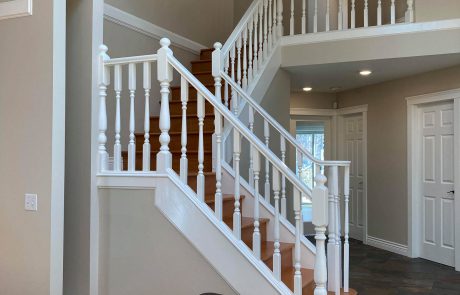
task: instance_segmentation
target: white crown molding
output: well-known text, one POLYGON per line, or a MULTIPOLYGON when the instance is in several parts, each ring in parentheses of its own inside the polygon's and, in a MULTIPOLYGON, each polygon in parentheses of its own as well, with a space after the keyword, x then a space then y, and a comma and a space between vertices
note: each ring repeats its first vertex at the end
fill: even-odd
POLYGON ((108 4, 104 4, 104 19, 122 26, 152 38, 159 39, 166 37, 170 39, 173 45, 187 51, 198 55, 202 49, 206 49, 208 47, 196 42, 158 26, 138 17, 112 6, 108 4))
POLYGON ((408 256, 408 246, 378 238, 370 236, 367 236, 367 245, 375 247, 384 250, 401 255, 406 256, 408 256))
POLYGON ((331 117, 339 115, 346 115, 367 112, 368 110, 368 104, 355 106, 336 109, 324 109, 302 108, 290 108, 290 116, 318 116, 331 117))
POLYGON ((32 15, 32 0, 10 0, 12 1, 1 2, 0 5, 0 20, 1 20, 18 17, 28 16, 32 15))

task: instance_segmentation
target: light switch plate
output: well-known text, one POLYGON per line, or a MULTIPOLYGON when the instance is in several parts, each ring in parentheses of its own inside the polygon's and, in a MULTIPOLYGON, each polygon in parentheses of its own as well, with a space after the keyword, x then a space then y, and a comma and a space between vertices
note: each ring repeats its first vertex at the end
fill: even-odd
POLYGON ((37 211, 38 209, 38 196, 35 194, 25 194, 25 203, 24 207, 26 211, 37 211))

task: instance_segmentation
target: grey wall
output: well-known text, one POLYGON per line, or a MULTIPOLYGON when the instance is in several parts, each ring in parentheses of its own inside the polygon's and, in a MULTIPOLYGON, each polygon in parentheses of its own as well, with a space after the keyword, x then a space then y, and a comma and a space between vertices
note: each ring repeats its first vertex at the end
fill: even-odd
POLYGON ((367 87, 337 94, 340 107, 346 107, 365 104, 369 104, 368 115, 368 228, 369 235, 401 244, 408 244, 408 219, 407 176, 407 114, 406 97, 442 91, 460 87, 460 67, 455 67, 367 87))
POLYGON ((420 22, 458 18, 460 17, 460 1, 456 0, 440 0, 436 1, 428 0, 415 0, 415 16, 416 22, 420 22))
POLYGON ((333 107, 333 103, 337 100, 337 94, 335 93, 305 92, 292 92, 290 100, 290 108, 303 108, 326 109, 330 109, 333 107))
POLYGON ((64 146, 65 134, 64 125, 65 87, 65 1, 42 0, 34 3, 33 16, 9 19, 0 21, 0 134, 0 166, 0 294, 17 295, 29 294, 46 295, 62 294, 62 270, 64 177, 64 146), (38 212, 28 212, 24 210, 24 193, 38 194, 38 212))
POLYGON ((100 194, 101 233, 100 280, 101 278, 100 295, 118 295, 133 294, 140 295, 161 294, 190 295, 210 292, 227 295, 236 294, 211 266, 201 254, 184 238, 154 205, 155 191, 151 190, 133 190, 101 189, 100 194))
POLYGON ((198 1, 180 0, 138 0, 134 1, 116 0, 106 0, 107 3, 127 12, 132 14, 187 38, 210 47, 217 41, 224 42, 233 30, 233 1, 223 0, 202 0, 198 1))

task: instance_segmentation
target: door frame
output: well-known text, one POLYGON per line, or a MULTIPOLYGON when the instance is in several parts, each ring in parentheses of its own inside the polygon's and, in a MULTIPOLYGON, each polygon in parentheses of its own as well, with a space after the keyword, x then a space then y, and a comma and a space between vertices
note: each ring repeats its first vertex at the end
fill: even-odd
MULTIPOLYGON (((408 190, 408 244, 409 256, 413 258, 421 257, 421 246, 419 241, 421 240, 421 227, 420 223, 421 213, 421 200, 416 196, 420 195, 422 189, 421 174, 421 164, 419 160, 421 156, 421 152, 416 143, 420 140, 419 112, 420 108, 427 104, 439 102, 453 101, 454 105, 454 118, 460 118, 460 88, 451 90, 410 97, 406 97, 407 105, 407 163, 408 172, 407 176, 408 190)), ((454 125, 454 185, 455 191, 460 192, 460 120, 455 120, 454 125)), ((460 230, 455 226, 454 236, 455 234, 455 269, 460 272, 460 230)), ((455 208, 454 207, 455 224, 460 226, 460 193, 457 193, 454 198, 455 208)))
POLYGON ((336 109, 323 109, 301 108, 292 108, 290 112, 292 122, 292 116, 326 117, 331 117, 332 134, 331 139, 331 154, 332 160, 337 160, 343 153, 343 132, 340 133, 339 126, 343 126, 343 121, 345 116, 352 115, 362 114, 363 118, 363 157, 364 173, 363 188, 365 193, 363 206, 364 210, 363 241, 364 244, 368 244, 368 169, 368 126, 368 105, 361 105, 336 109))

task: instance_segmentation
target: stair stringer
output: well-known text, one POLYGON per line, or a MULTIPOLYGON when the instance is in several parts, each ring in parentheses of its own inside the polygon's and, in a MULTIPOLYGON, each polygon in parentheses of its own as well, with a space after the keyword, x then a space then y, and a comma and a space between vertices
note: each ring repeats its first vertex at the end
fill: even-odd
POLYGON ((238 240, 227 225, 216 218, 214 212, 203 202, 199 201, 195 192, 188 186, 183 184, 178 175, 170 168, 164 176, 158 176, 157 194, 155 200, 155 205, 171 223, 203 256, 237 293, 244 295, 262 294, 267 295, 274 294, 291 295, 292 293, 285 285, 274 277, 272 271, 261 261, 257 259, 243 241, 238 240))
MULTIPOLYGON (((243 203, 243 210, 242 215, 245 217, 253 217, 254 209, 254 191, 253 189, 244 178, 240 177, 240 182, 241 186, 240 193, 245 196, 243 203)), ((308 239, 301 235, 301 264, 303 268, 315 269, 314 268, 316 252, 316 248, 308 239)), ((273 206, 265 200, 263 196, 259 194, 260 205, 260 217, 270 219, 267 228, 267 238, 269 241, 273 241, 275 211, 273 206)), ((234 194, 234 172, 230 165, 223 161, 222 162, 223 173, 222 178, 222 190, 224 194, 234 194)), ((295 243, 295 228, 287 219, 280 215, 280 242, 295 243)))

